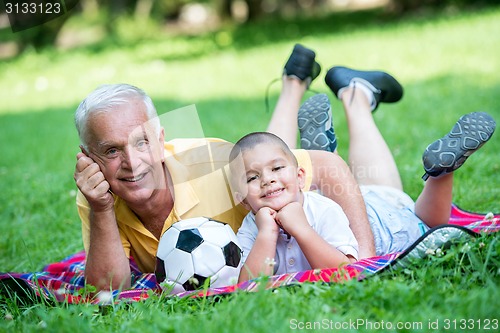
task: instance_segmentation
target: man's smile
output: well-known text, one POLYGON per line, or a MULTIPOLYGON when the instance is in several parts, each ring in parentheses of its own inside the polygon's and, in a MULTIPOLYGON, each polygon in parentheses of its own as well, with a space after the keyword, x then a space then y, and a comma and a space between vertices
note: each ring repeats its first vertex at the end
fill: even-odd
POLYGON ((148 172, 144 172, 136 176, 128 177, 123 177, 119 178, 119 180, 128 182, 133 183, 138 182, 145 178, 148 172))

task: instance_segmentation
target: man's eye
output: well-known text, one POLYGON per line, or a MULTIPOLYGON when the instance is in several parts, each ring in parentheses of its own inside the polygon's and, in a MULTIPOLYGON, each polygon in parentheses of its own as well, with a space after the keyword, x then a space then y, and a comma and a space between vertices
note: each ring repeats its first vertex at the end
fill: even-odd
POLYGON ((117 155, 118 153, 118 149, 112 148, 110 149, 108 149, 105 154, 108 157, 112 157, 117 155))

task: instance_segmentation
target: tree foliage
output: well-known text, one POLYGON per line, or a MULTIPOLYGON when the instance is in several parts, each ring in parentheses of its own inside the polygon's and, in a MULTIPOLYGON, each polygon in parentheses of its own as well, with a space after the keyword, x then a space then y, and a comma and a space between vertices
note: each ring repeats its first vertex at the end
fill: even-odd
MULTIPOLYGON (((161 25, 166 22, 177 20, 185 6, 191 4, 201 4, 212 7, 219 21, 224 22, 241 22, 241 17, 235 17, 235 8, 237 4, 240 9, 243 5, 246 9, 244 21, 251 22, 270 15, 301 15, 307 12, 316 12, 327 4, 329 0, 196 0, 58 0, 63 2, 68 10, 66 14, 50 21, 19 32, 15 39, 18 45, 18 49, 21 51, 29 47, 39 50, 49 46, 54 46, 58 36, 67 20, 72 15, 82 14, 86 16, 97 16, 104 17, 103 24, 108 34, 113 34, 116 29, 114 23, 116 18, 126 16, 136 20, 151 20, 161 25)), ((499 0, 391 0, 388 6, 394 11, 402 13, 414 11, 424 8, 439 8, 450 6, 461 8, 466 6, 489 5, 497 4, 499 0)))
POLYGON ((489 5, 498 5, 499 1, 497 0, 392 0, 391 6, 401 12, 409 12, 419 10, 425 8, 438 9, 448 7, 464 8, 472 6, 489 5))

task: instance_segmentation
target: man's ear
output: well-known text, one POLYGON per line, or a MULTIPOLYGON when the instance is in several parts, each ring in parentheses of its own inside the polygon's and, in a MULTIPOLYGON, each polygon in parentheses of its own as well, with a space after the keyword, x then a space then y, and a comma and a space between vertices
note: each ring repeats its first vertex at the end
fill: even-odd
POLYGON ((298 167, 297 170, 297 174, 299 186, 301 190, 303 190, 305 186, 306 178, 306 172, 304 168, 300 167, 298 167))
POLYGON ((162 126, 160 130, 159 140, 162 145, 164 144, 165 134, 164 128, 162 126))
POLYGON ((161 158, 161 159, 162 164, 165 160, 164 146, 165 132, 163 127, 161 127, 159 137, 160 150, 161 158))

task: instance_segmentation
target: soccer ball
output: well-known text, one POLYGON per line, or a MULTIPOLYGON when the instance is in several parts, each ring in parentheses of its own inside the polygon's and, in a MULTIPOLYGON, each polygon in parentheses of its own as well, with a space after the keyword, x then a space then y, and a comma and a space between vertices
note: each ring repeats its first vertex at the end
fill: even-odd
POLYGON ((241 267, 242 250, 235 234, 229 225, 204 217, 198 217, 179 221, 166 230, 160 239, 156 257, 156 266, 155 273, 157 281, 164 290, 169 290, 172 294, 204 287, 208 281, 208 287, 221 287, 236 284, 241 267))

